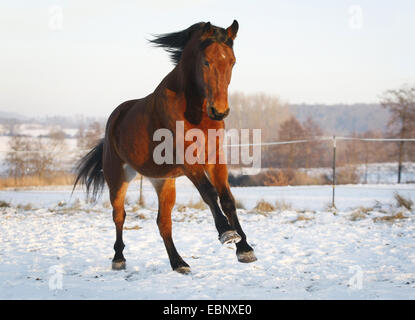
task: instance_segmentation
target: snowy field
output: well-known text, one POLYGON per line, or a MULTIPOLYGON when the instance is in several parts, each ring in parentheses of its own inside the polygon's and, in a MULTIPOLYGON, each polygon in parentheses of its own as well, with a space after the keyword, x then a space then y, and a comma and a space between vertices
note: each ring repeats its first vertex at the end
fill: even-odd
POLYGON ((177 188, 177 203, 173 215, 173 235, 178 251, 192 268, 191 275, 182 275, 172 271, 155 221, 157 213, 156 195, 149 184, 144 184, 145 208, 137 208, 137 185, 132 185, 128 194, 127 217, 124 234, 127 269, 122 271, 111 271, 115 233, 106 192, 98 204, 86 204, 81 190, 77 190, 71 198, 69 187, 15 191, 0 191, 0 200, 9 202, 11 206, 0 208, 0 299, 386 299, 415 299, 415 211, 396 206, 394 192, 415 201, 415 185, 375 185, 339 186, 336 190, 336 202, 338 210, 335 214, 326 208, 331 199, 331 188, 327 186, 293 187, 263 187, 233 188, 234 195, 246 208, 238 210, 241 223, 258 258, 257 262, 249 264, 238 263, 233 246, 220 245, 210 212, 182 206, 200 200, 196 190, 185 181, 180 179, 177 188), (270 212, 257 212, 254 207, 261 198, 273 204, 278 200, 292 205, 270 212), (55 270, 62 270, 62 289, 53 281, 58 275, 55 270))

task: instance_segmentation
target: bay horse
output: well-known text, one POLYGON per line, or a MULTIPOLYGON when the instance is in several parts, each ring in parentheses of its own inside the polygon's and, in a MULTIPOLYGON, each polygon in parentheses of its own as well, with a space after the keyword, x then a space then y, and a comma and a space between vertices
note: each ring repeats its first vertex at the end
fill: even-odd
MULTIPOLYGON (((158 195, 158 209, 157 224, 166 248, 172 269, 183 274, 190 273, 190 267, 181 257, 173 244, 171 212, 175 203, 175 178, 184 175, 192 182, 211 211, 221 244, 235 243, 237 259, 245 263, 256 261, 254 251, 248 243, 237 217, 235 201, 230 189, 226 163, 190 163, 185 160, 181 163, 156 164, 152 156, 157 144, 152 137, 158 129, 166 128, 176 135, 176 122, 183 121, 185 131, 195 128, 207 134, 209 129, 224 129, 224 118, 229 114, 228 95, 228 88, 235 59, 233 45, 239 26, 235 19, 230 27, 224 29, 205 22, 197 23, 182 31, 157 35, 150 42, 170 53, 175 66, 152 93, 141 99, 127 101, 118 106, 112 113, 107 122, 104 138, 79 161, 74 188, 80 182, 86 185, 87 194, 92 190, 93 199, 102 192, 105 182, 108 184, 110 200, 113 208, 113 219, 116 229, 115 253, 111 267, 116 270, 127 268, 123 253, 124 245, 122 237, 123 226, 125 219, 124 201, 128 185, 137 172, 150 179, 158 195)), ((223 145, 216 144, 218 155, 223 145)), ((184 141, 185 146, 192 142, 184 141)))

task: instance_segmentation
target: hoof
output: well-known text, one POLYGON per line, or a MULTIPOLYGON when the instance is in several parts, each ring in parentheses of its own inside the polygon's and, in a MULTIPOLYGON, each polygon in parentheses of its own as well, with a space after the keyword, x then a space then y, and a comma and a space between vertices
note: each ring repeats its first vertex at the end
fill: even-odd
POLYGON ((190 274, 191 272, 191 271, 190 267, 184 266, 180 266, 182 267, 179 267, 173 270, 181 274, 190 274))
POLYGON ((124 260, 120 260, 118 261, 113 261, 112 264, 112 269, 115 270, 122 270, 126 269, 126 261, 124 260))
POLYGON ((239 262, 246 263, 250 263, 256 261, 257 259, 254 253, 254 251, 246 251, 248 252, 243 252, 237 253, 237 257, 239 262))
POLYGON ((240 235, 237 232, 233 230, 229 230, 229 231, 224 232, 220 237, 219 239, 222 244, 238 243, 241 239, 240 235))

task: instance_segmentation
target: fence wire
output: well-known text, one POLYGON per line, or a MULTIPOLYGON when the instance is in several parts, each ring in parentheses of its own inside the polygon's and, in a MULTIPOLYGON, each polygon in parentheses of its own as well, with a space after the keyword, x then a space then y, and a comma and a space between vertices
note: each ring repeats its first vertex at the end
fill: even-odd
POLYGON ((415 138, 401 138, 403 139, 397 138, 365 138, 334 136, 331 137, 327 136, 321 136, 323 137, 318 137, 311 139, 293 140, 285 141, 281 141, 265 142, 257 143, 235 144, 224 144, 225 147, 235 147, 242 146, 240 147, 249 146, 268 146, 277 145, 292 144, 312 142, 325 141, 345 140, 346 141, 356 141, 379 142, 415 142, 415 138))
MULTIPOLYGON (((352 141, 375 142, 415 142, 415 138, 363 138, 355 137, 333 136, 321 136, 319 137, 315 137, 311 139, 304 139, 284 141, 275 141, 256 143, 228 144, 222 145, 225 147, 250 147, 261 146, 259 147, 267 146, 295 144, 315 142, 322 141, 333 141, 333 151, 332 168, 333 172, 332 185, 332 206, 335 207, 335 198, 336 176, 336 141, 352 141)), ((44 153, 59 152, 59 150, 49 150, 46 149, 42 150, 0 150, 0 153, 21 153, 25 154, 36 153, 44 153)), ((76 149, 69 153, 81 155, 82 154, 91 151, 89 150, 76 150, 76 149)))
MULTIPOLYGON (((281 145, 290 144, 305 143, 323 141, 334 141, 338 140, 351 141, 356 141, 379 142, 415 142, 415 138, 360 138, 354 137, 332 136, 322 136, 309 139, 292 140, 282 141, 275 141, 256 143, 230 144, 223 144, 224 147, 237 147, 260 146, 266 146, 281 145)), ((0 153, 32 153, 51 152, 55 152, 58 150, 50 150, 44 149, 46 150, 0 150, 0 153)), ((74 152, 81 153, 85 152, 89 152, 91 150, 74 150, 74 152)))

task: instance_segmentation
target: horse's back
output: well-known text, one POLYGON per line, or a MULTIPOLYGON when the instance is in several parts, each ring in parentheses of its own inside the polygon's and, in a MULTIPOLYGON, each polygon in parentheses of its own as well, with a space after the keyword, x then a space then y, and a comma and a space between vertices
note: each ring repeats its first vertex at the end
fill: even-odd
POLYGON ((106 131, 105 142, 108 148, 108 152, 112 153, 122 160, 120 162, 130 165, 133 169, 146 176, 156 178, 176 176, 181 175, 181 171, 174 165, 155 165, 153 157, 153 151, 157 143, 153 139, 153 132, 160 126, 160 122, 153 111, 152 95, 142 99, 130 100, 122 103, 114 110, 108 120, 106 131))
POLYGON ((113 129, 116 125, 118 123, 129 113, 131 112, 131 109, 143 109, 144 107, 145 99, 147 98, 142 98, 140 99, 135 99, 126 101, 122 103, 117 107, 115 108, 109 117, 107 121, 106 131, 113 129))

